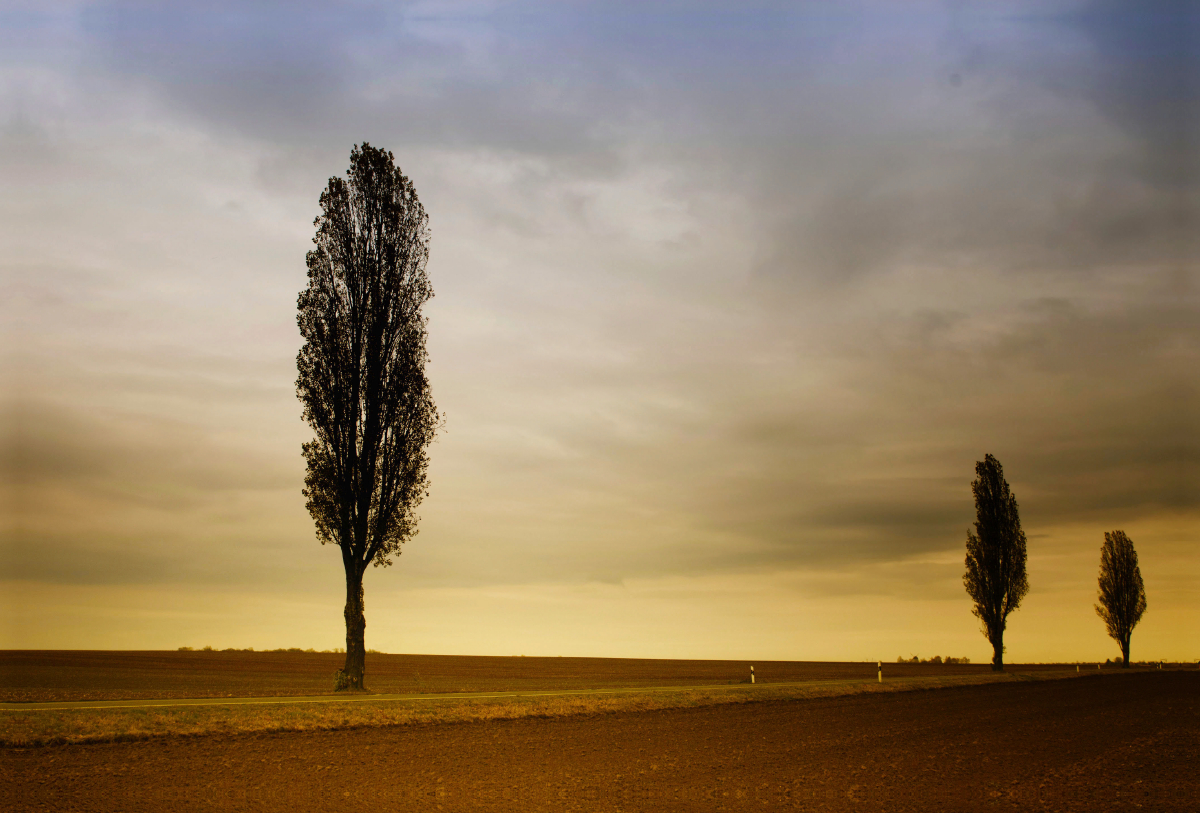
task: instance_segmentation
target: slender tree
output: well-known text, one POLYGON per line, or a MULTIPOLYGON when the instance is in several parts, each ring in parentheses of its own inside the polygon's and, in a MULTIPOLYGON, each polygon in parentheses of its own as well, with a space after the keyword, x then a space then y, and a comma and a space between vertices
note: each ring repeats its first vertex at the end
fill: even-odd
POLYGON ((1026 572, 1026 538, 1020 524, 1017 501, 1011 493, 998 460, 989 454, 976 465, 977 478, 972 484, 977 516, 974 533, 968 530, 964 584, 975 605, 972 613, 982 621, 982 631, 994 649, 992 670, 1003 671, 1003 638, 1008 615, 1016 609, 1028 591, 1026 572))
POLYGON ((1147 606, 1145 591, 1138 562, 1138 557, 1132 542, 1123 531, 1117 530, 1110 533, 1106 531, 1101 553, 1099 580, 1099 604, 1094 606, 1096 613, 1105 622, 1109 636, 1118 642, 1122 651, 1122 668, 1128 668, 1130 656, 1130 641, 1133 628, 1138 624, 1147 606))
POLYGON ((297 359, 297 393, 315 437, 301 447, 307 463, 304 493, 320 542, 339 545, 346 579, 346 661, 338 687, 364 689, 365 660, 363 576, 368 565, 387 566, 417 529, 415 510, 427 492, 427 451, 439 420, 426 375, 426 320, 420 309, 434 295, 426 273, 429 240, 428 217, 409 179, 394 164, 393 154, 364 144, 353 147, 347 178, 331 178, 320 198, 321 215, 315 219, 314 249, 307 253, 308 285, 298 296, 298 324, 304 342, 297 359))

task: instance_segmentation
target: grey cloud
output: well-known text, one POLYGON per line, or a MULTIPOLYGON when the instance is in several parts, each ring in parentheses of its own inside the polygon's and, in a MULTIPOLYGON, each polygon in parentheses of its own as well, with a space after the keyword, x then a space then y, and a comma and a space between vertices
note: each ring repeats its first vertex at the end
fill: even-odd
POLYGON ((0 462, 15 508, 0 548, 4 578, 82 584, 237 582, 252 583, 268 577, 274 583, 288 582, 309 567, 312 551, 296 547, 296 537, 310 538, 299 492, 302 466, 285 467, 277 458, 217 440, 202 428, 163 418, 99 415, 42 401, 29 400, 10 406, 3 458, 0 462))
POLYGON ((92 65, 166 91, 168 96, 209 116, 213 123, 271 128, 265 135, 279 136, 281 128, 294 128, 293 137, 304 138, 309 129, 300 127, 308 118, 317 127, 342 113, 340 102, 349 90, 346 47, 357 37, 367 35, 377 23, 369 9, 357 8, 350 13, 336 13, 334 9, 276 4, 185 4, 153 7, 121 3, 101 3, 84 8, 79 21, 92 65))
MULTIPOLYGON (((357 4, 336 8, 288 4, 176 5, 155 10, 120 3, 93 5, 81 16, 89 62, 101 71, 135 87, 149 88, 174 109, 201 119, 206 126, 289 147, 332 147, 343 148, 364 138, 395 150, 406 145, 490 149, 593 163, 596 155, 611 147, 595 125, 604 112, 592 108, 604 98, 573 77, 572 56, 548 53, 536 43, 512 39, 530 34, 506 30, 502 13, 484 18, 484 52, 476 55, 461 43, 422 36, 420 21, 407 20, 404 6, 357 4)), ((469 17, 449 24, 481 25, 469 17)))
MULTIPOLYGON (((510 499, 535 504, 542 535, 590 541, 563 544, 563 550, 526 548, 519 528, 487 554, 492 578, 528 578, 530 573, 654 575, 789 567, 834 569, 872 562, 895 561, 959 548, 974 513, 969 487, 976 461, 993 452, 1006 465, 1031 536, 1061 525, 1123 523, 1197 508, 1193 376, 1198 347, 1192 303, 1174 297, 1167 272, 1103 280, 1087 296, 1072 282, 1050 296, 1051 285, 1012 285, 1000 271, 972 275, 982 292, 973 300, 952 295, 958 281, 918 276, 935 284, 905 301, 859 310, 845 301, 828 316, 828 300, 755 313, 754 334, 742 336, 719 301, 691 333, 678 334, 690 356, 656 344, 652 353, 624 355, 616 349, 646 341, 646 332, 612 338, 607 358, 521 365, 522 405, 538 404, 524 424, 528 431, 471 458, 511 487, 510 499)), ((489 507, 473 506, 480 527, 506 525, 508 518, 487 519, 489 507)), ((662 336, 685 327, 663 309, 662 336)), ((457 420, 484 423, 506 419, 480 412, 457 420)))
POLYGON ((1131 307, 1095 314, 1065 303, 1036 301, 1028 303, 1025 318, 996 337, 963 342, 944 330, 929 330, 921 314, 906 335, 888 330, 863 343, 864 359, 846 383, 865 405, 863 413, 797 411, 789 421, 782 403, 722 416, 723 438, 705 446, 726 451, 706 478, 697 478, 689 510, 713 528, 765 544, 740 558, 811 564, 901 558, 956 547, 974 515, 969 488, 975 461, 990 452, 1000 457, 1022 505, 1028 531, 1064 523, 1127 522, 1165 512, 1195 512, 1200 456, 1195 440, 1194 391, 1189 373, 1199 350, 1189 311, 1172 305, 1131 307))
POLYGON ((311 588, 313 573, 327 577, 334 556, 314 543, 306 549, 298 547, 295 540, 272 540, 258 529, 241 535, 211 530, 199 536, 178 519, 173 523, 165 520, 159 528, 135 530, 108 527, 85 533, 47 529, 26 529, 0 537, 0 576, 7 580, 80 585, 120 585, 145 584, 249 586, 259 594, 297 587, 311 588))
POLYGON ((759 277, 767 283, 812 281, 845 284, 914 264, 970 270, 981 266, 1025 274, 1073 273, 1087 278, 1107 269, 1133 265, 1161 266, 1185 261, 1192 251, 1185 238, 1194 223, 1182 217, 1178 196, 1146 182, 1136 163, 1102 138, 1090 136, 1086 120, 1071 121, 1048 119, 1009 122, 1018 129, 1013 143, 955 143, 955 138, 935 138, 901 149, 881 145, 880 152, 891 159, 881 162, 876 154, 866 166, 839 166, 831 180, 815 179, 813 196, 808 201, 787 191, 772 193, 780 219, 758 261, 759 277), (1024 128, 1058 128, 1052 137, 1036 137, 1024 128))
POLYGON ((767 217, 769 239, 756 262, 760 279, 773 291, 854 283, 911 263, 968 269, 984 266, 1026 274, 1069 272, 1085 278, 1114 267, 1179 265, 1194 260, 1198 187, 1193 170, 1196 102, 1194 52, 1182 42, 1195 34, 1195 15, 1178 3, 1118 3, 1103 1, 1076 13, 932 15, 925 22, 942 33, 938 50, 862 53, 878 80, 850 90, 831 110, 819 95, 807 100, 810 116, 839 118, 842 141, 828 141, 803 123, 795 127, 795 142, 758 151, 765 174, 750 191, 767 217), (897 66, 888 79, 882 54, 897 66), (891 98, 877 95, 886 84, 891 98))
POLYGON ((1080 88, 1111 118, 1144 140, 1146 161, 1150 176, 1163 185, 1176 186, 1182 182, 1194 187, 1200 122, 1200 13, 1188 0, 1094 0, 1068 19, 1087 35, 1096 48, 1096 70, 1080 88))
MULTIPOLYGON (((518 3, 440 20, 437 11, 354 6, 333 13, 305 7, 178 7, 156 12, 118 4, 91 6, 82 20, 99 67, 156 89, 164 98, 212 124, 277 144, 339 150, 362 138, 397 149, 405 145, 512 152, 552 162, 574 175, 612 174, 629 161, 621 151, 637 146, 645 160, 683 167, 696 192, 727 190, 747 198, 764 233, 755 265, 770 290, 858 281, 902 263, 999 264, 1024 273, 1066 269, 1085 275, 1103 264, 1179 262, 1192 248, 1178 190, 1165 191, 1146 174, 1141 156, 1125 153, 1080 110, 1052 98, 1089 99, 1107 111, 1161 96, 1163 111, 1188 107, 1179 93, 1151 94, 1154 76, 1169 85, 1180 72, 1177 35, 1162 64, 1147 64, 1145 34, 1123 34, 1125 18, 1098 1, 1071 26, 1050 11, 1043 18, 1021 17, 1023 4, 957 13, 933 3, 901 11, 872 3, 839 11, 768 4, 736 10, 585 5, 565 10, 518 3), (1085 56, 1056 47, 1084 30, 1101 46, 1085 56), (421 29, 440 26, 467 37, 432 37, 421 29)), ((1179 6, 1163 2, 1129 20, 1157 19, 1179 6)))
POLYGON ((161 417, 129 416, 89 417, 87 413, 44 402, 19 402, 10 408, 5 466, 13 482, 20 488, 68 487, 123 500, 145 501, 165 509, 193 508, 210 493, 232 490, 270 490, 296 487, 295 472, 280 468, 275 460, 217 442, 199 427, 161 417))
MULTIPOLYGON (((537 217, 570 196, 554 190, 564 176, 663 166, 679 173, 673 195, 742 199, 757 273, 748 291, 730 285, 708 302, 702 279, 668 278, 655 267, 556 269, 564 284, 516 275, 497 284, 512 298, 480 296, 477 312, 521 326, 503 340, 485 335, 472 371, 438 369, 457 390, 448 443, 435 449, 433 512, 444 497, 463 525, 428 525, 416 541, 444 553, 406 559, 404 570, 441 583, 593 579, 790 566, 838 569, 959 547, 972 515, 969 486, 975 460, 992 451, 1004 461, 1032 534, 1038 526, 1195 509, 1194 396, 1187 377, 1195 359, 1194 306, 1118 280, 1124 267, 1149 276, 1182 256, 1177 199, 1148 174, 1105 104, 1101 56, 1055 51, 1045 38, 1070 26, 992 29, 929 6, 913 18, 852 16, 821 26, 774 9, 731 26, 718 14, 669 31, 673 18, 624 8, 583 25, 571 13, 546 21, 487 20, 480 50, 410 30, 404 20, 356 13, 320 20, 276 5, 214 14, 97 6, 85 17, 86 63, 122 87, 147 90, 174 114, 281 147, 263 167, 265 182, 279 183, 294 152, 336 150, 340 171, 349 144, 364 137, 395 150, 403 143, 521 154, 550 165, 498 186, 544 203, 515 212, 505 197, 469 201, 480 220, 531 242, 551 237, 537 217), (891 273, 906 266, 961 274, 962 285, 910 292, 920 306, 860 303, 891 273), (1029 300, 1007 325, 1006 299, 972 305, 963 290, 999 275, 1029 300), (612 281, 622 274, 645 274, 648 284, 629 293, 612 281), (1046 81, 1065 62, 1076 84, 1046 81), (553 298, 578 298, 576 312, 553 298)), ((299 491, 297 451, 246 453, 185 422, 130 426, 69 411, 25 415, 17 468, 31 489, 69 488, 117 513, 124 506, 196 516, 232 490, 299 491)), ((169 364, 154 372, 116 375, 110 385, 134 396, 162 395, 201 408, 236 401, 292 421, 298 408, 278 384, 254 386, 255 369, 222 380, 172 374, 169 364)), ((200 559, 163 554, 144 570, 115 556, 105 575, 206 569, 200 559)), ((87 544, 51 527, 36 538, 81 556, 87 544)), ((302 515, 292 545, 317 549, 302 515)), ((594 252, 601 240, 581 232, 579 252, 594 252)), ((464 272, 458 295, 484 286, 464 272)), ((1123 91, 1147 87, 1138 67, 1123 91)), ((498 244, 505 251, 537 253, 520 242, 498 244)), ((46 575, 25 558, 22 572, 46 575)))
POLYGON ((143 584, 195 580, 198 567, 213 563, 209 557, 198 556, 184 544, 177 534, 162 531, 149 539, 100 531, 85 536, 21 530, 0 542, 0 556, 4 578, 62 584, 143 584))

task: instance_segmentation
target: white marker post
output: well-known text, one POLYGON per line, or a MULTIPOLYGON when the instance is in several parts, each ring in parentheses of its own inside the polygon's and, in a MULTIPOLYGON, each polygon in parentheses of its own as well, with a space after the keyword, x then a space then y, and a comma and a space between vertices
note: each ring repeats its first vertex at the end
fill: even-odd
POLYGON ((751 674, 750 675, 751 683, 753 684, 755 683, 755 679, 754 668, 755 667, 751 666, 750 669, 751 674))
POLYGON ((1077 673, 1081 672, 1080 671, 1080 667, 1078 663, 1077 665, 1077 673))
POLYGON ((878 682, 882 684, 882 665, 881 661, 877 661, 877 670, 878 670, 877 674, 878 682))

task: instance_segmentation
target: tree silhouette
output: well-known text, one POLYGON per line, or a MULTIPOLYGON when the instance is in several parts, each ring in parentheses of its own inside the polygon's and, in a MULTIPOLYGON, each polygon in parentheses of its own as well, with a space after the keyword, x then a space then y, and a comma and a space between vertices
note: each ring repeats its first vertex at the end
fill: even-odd
POLYGON ((1016 609, 1028 591, 1026 572, 1026 538, 1021 528, 1017 502, 1004 478, 1001 463, 988 453, 984 460, 976 463, 977 479, 971 483, 978 517, 975 523, 976 534, 968 531, 966 546, 966 571, 963 578, 965 587, 975 604, 973 612, 982 622, 982 630, 994 650, 992 665, 994 672, 1003 670, 1003 636, 1008 615, 1016 609))
POLYGON ((427 446, 433 439, 439 419, 426 376, 426 322, 420 308, 434 295, 426 273, 429 240, 428 217, 409 179, 394 165, 392 153, 363 144, 353 148, 347 179, 331 178, 320 198, 321 214, 316 220, 315 248, 307 253, 308 286, 298 297, 298 323, 304 342, 297 359, 297 394, 316 437, 301 447, 307 464, 304 493, 320 542, 339 545, 346 578, 346 661, 338 687, 363 689, 365 668, 363 575, 368 565, 386 566, 417 529, 416 507, 427 493, 427 446))
POLYGON ((1109 636, 1118 642, 1122 650, 1122 668, 1128 668, 1130 656, 1130 640, 1133 629, 1140 620, 1147 607, 1144 587, 1138 563, 1138 557, 1132 542, 1123 531, 1117 530, 1110 533, 1106 531, 1101 553, 1099 580, 1099 604, 1094 606, 1096 613, 1105 622, 1109 636))

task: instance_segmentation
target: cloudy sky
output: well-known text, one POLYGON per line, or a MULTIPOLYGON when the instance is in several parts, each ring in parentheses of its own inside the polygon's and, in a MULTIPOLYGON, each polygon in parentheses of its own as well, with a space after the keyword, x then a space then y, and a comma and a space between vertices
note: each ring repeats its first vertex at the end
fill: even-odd
POLYGON ((1197 217, 1197 18, 1183 0, 816 1, 804 3, 6 3, 0 14, 0 261, 3 277, 4 542, 0 552, 0 648, 336 647, 343 644, 341 558, 317 542, 302 496, 304 426, 295 394, 296 308, 321 190, 362 140, 392 150, 431 214, 430 378, 446 425, 431 451, 432 488, 418 533, 393 567, 367 573, 367 646, 393 652, 858 660, 934 654, 991 658, 961 583, 975 462, 991 452, 1003 463, 1029 537, 1029 595, 1008 623, 1008 661, 1101 659, 1119 654, 1092 610, 1103 532, 1125 529, 1139 553, 1150 607, 1133 640, 1134 658, 1200 658, 1197 217))

